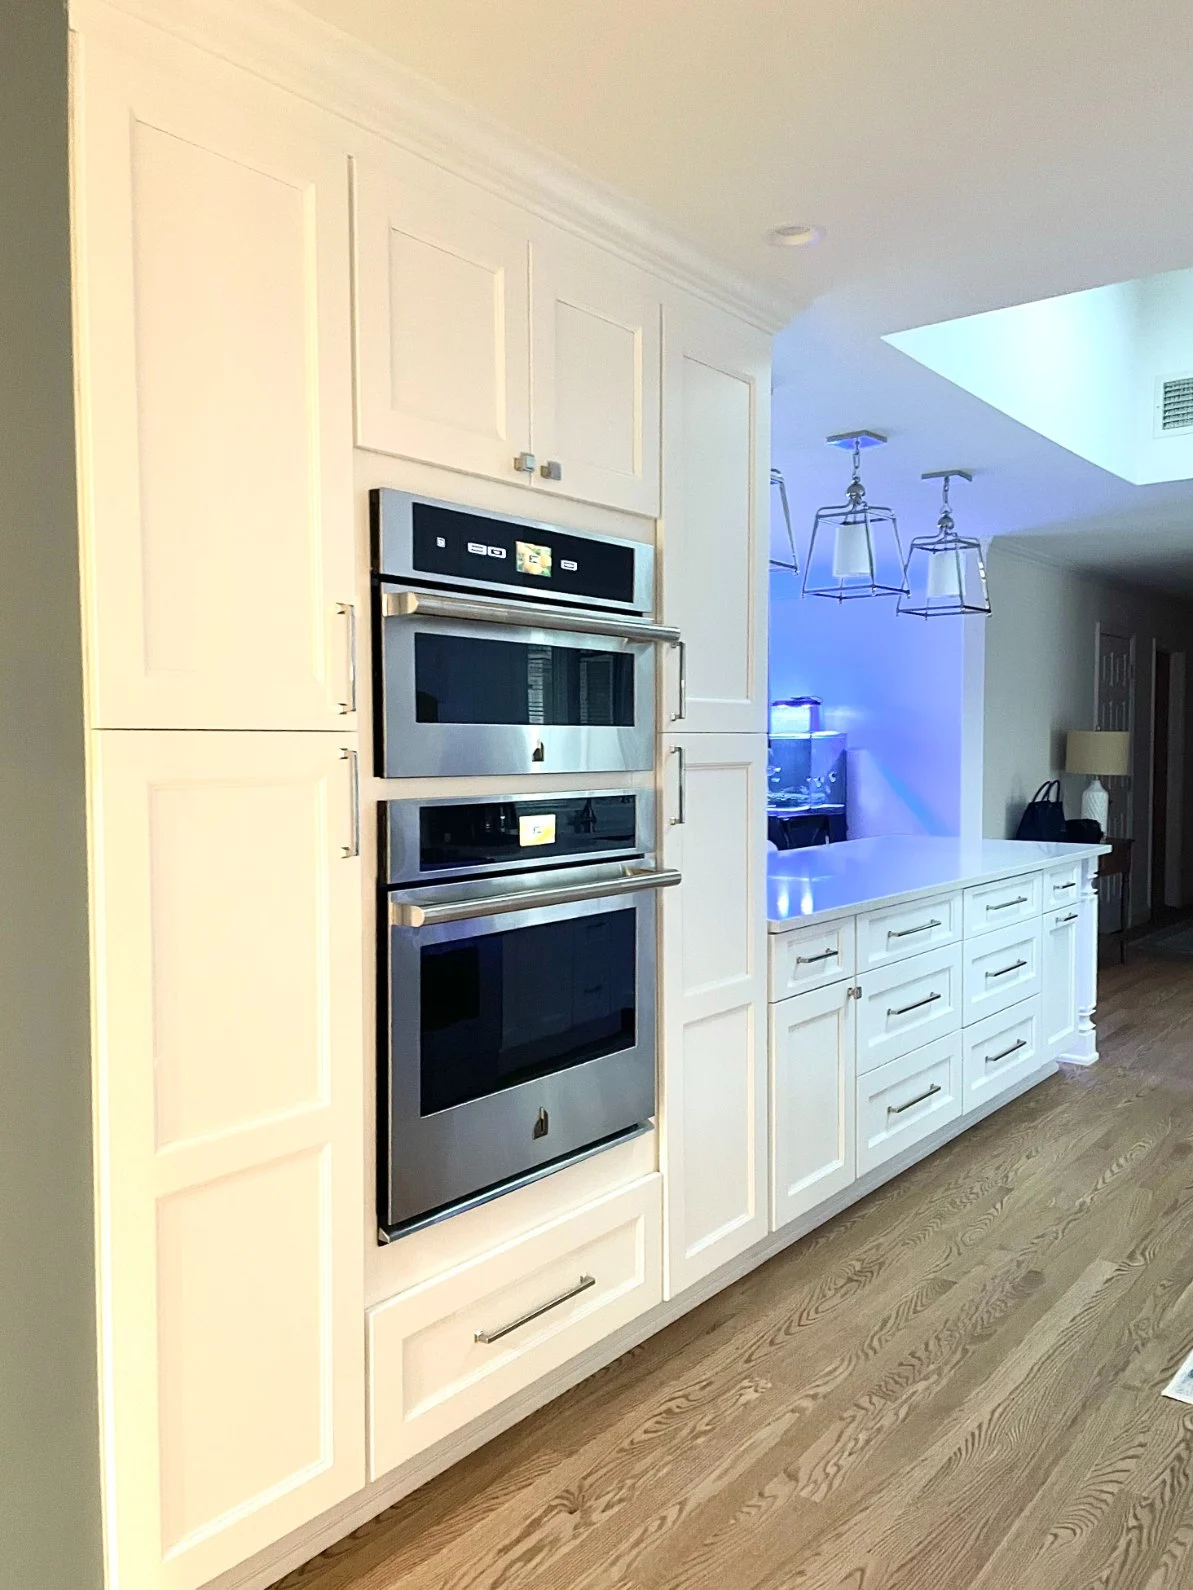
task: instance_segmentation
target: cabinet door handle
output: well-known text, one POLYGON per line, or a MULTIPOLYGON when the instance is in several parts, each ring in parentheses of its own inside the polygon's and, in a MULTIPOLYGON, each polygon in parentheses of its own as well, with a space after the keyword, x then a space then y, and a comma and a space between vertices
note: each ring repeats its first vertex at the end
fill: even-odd
POLYGON ((985 976, 991 979, 998 978, 1027 966, 1028 962, 1024 959, 1020 959, 1010 965, 996 971, 986 971, 985 976))
POLYGON ((1057 925, 1063 925, 1075 921, 1079 919, 1079 913, 1073 912, 1059 919, 1057 925))
POLYGON ((906 1006, 897 1008, 888 1008, 887 1013, 888 1017, 903 1015, 941 1000, 943 996, 939 992, 934 992, 924 998, 906 1006))
POLYGON ((1074 889, 1078 886, 1075 881, 1070 881, 1063 884, 1054 885, 1054 892, 1061 892, 1074 889))
POLYGON ((513 463, 514 471, 533 476, 536 466, 536 459, 534 454, 529 452, 522 452, 515 456, 513 463))
POLYGON ((1027 1040, 1019 1039, 1009 1047, 994 1055, 988 1055, 984 1057, 984 1063, 988 1065, 997 1063, 1005 1059, 1019 1050, 1027 1046, 1027 1040))
POLYGON ((563 1292, 495 1330, 477 1330, 474 1334, 474 1341, 484 1344, 494 1343, 596 1285, 595 1277, 584 1273, 577 1283, 563 1292))
POLYGON ((671 643, 678 651, 678 697, 677 710, 671 714, 671 721, 676 722, 686 719, 687 713, 687 645, 683 639, 679 638, 671 643))
POLYGON ((683 746, 672 746, 672 754, 678 758, 678 801, 677 814, 669 819, 670 826, 682 826, 686 820, 686 755, 683 746))
POLYGON ((797 956, 796 963, 805 965, 809 964, 813 964, 837 957, 840 952, 834 948, 812 956, 797 956))
POLYGON ((942 923, 937 919, 933 919, 924 924, 903 930, 888 930, 887 939, 897 939, 907 936, 911 936, 940 927, 942 923))
POLYGON ((359 762, 358 753, 353 749, 341 748, 341 760, 349 761, 351 824, 350 843, 341 847, 343 859, 349 859, 361 856, 361 826, 360 807, 359 762))
POLYGON ((562 467, 559 461, 551 460, 541 466, 539 472, 543 479, 559 482, 562 478, 562 467))
POLYGON ((887 1106, 888 1116, 901 1114, 942 1091, 942 1085, 934 1083, 923 1093, 899 1106, 887 1106))
POLYGON ((348 687, 347 700, 340 703, 340 712, 345 715, 357 712, 357 625, 355 603, 336 603, 337 614, 347 617, 348 679, 348 687))
POLYGON ((1019 896, 1013 899, 999 903, 993 904, 988 904, 986 907, 987 912, 999 911, 1029 902, 1027 896, 1019 896))

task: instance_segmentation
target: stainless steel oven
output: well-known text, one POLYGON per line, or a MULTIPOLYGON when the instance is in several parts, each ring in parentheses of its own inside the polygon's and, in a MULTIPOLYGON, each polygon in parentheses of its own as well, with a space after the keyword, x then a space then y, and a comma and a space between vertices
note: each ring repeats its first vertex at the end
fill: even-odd
POLYGON ((499 517, 386 489, 371 493, 377 675, 375 765, 379 777, 642 771, 652 768, 654 752, 656 651, 660 643, 679 644, 678 631, 649 621, 653 600, 653 549, 645 544, 572 532, 539 522, 499 517))
POLYGON ((656 891, 680 880, 654 864, 654 796, 648 791, 595 791, 467 800, 395 801, 382 805, 385 872, 380 931, 379 1221, 383 1239, 508 1189, 643 1130, 655 1109, 656 891))

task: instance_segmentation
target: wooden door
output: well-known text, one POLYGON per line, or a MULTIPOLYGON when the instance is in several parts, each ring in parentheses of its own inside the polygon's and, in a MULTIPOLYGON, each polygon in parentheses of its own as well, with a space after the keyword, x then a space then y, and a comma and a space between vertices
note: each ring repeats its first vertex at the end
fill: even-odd
POLYGON ((110 1582, 152 1590, 193 1590, 360 1488, 364 1482, 362 878, 353 813, 355 741, 327 735, 93 733, 93 880, 99 1217, 110 1582))
POLYGON ((796 996, 770 1007, 771 1101, 772 1227, 776 1229, 819 1205, 855 1180, 856 1143, 855 1122, 855 1008, 850 980, 796 996))
POLYGON ((652 517, 659 513, 661 313, 658 291, 647 277, 602 251, 543 224, 534 234, 532 280, 533 449, 539 466, 535 484, 542 490, 652 517))
POLYGON ((680 299, 666 307, 664 421, 666 439, 662 535, 662 610, 666 622, 679 626, 686 644, 686 686, 681 703, 678 679, 671 678, 665 691, 664 713, 678 731, 766 733, 770 404, 770 339, 706 306, 680 299))
POLYGON ((354 638, 355 538, 351 472, 348 205, 348 164, 336 123, 302 102, 206 56, 174 72, 86 38, 76 49, 74 166, 77 246, 76 301, 79 337, 81 494, 91 722, 104 727, 307 728, 355 727, 349 648, 354 638))
POLYGON ((766 1016, 765 793, 766 743, 762 736, 680 736, 664 742, 664 858, 684 875, 681 885, 661 894, 664 1037, 662 1098, 666 1217, 666 1291, 670 1297, 758 1241, 768 1230, 768 1170, 766 1016))
POLYGON ((529 245, 524 216, 492 195, 398 150, 388 150, 353 161, 353 205, 355 254, 356 436, 359 447, 508 481, 526 482, 514 459, 530 449, 529 245))
POLYGON ((1078 974, 1081 912, 1075 907, 1067 907, 1044 916, 1041 963, 1041 980, 1043 1027, 1043 1060, 1062 1058, 1075 1044, 1078 1022, 1078 974))
MULTIPOLYGON (((1098 627, 1097 666, 1096 725, 1097 729, 1132 733, 1131 757, 1133 766, 1133 746, 1136 637, 1111 633, 1098 627)), ((1134 818, 1131 776, 1106 776, 1103 781, 1109 793, 1109 813, 1106 838, 1134 837, 1134 818)), ((1124 905, 1123 876, 1115 873, 1099 884, 1099 896, 1113 927, 1129 928, 1130 923, 1122 920, 1124 905)), ((1132 855, 1132 894, 1141 899, 1146 881, 1144 849, 1139 844, 1132 855)))

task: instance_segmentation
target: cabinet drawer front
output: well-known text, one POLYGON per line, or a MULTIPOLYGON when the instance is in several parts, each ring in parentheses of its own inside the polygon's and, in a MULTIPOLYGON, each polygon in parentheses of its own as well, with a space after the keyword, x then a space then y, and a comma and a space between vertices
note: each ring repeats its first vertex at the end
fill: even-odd
POLYGON ((861 994, 858 1024, 858 1072, 865 1073, 961 1026, 962 997, 962 948, 958 945, 924 953, 860 977, 861 994))
POLYGON ((966 938, 1006 928, 1016 923, 1039 916, 1041 912, 1042 887, 1040 873, 1019 876, 964 890, 964 931, 966 938))
POLYGON ((1080 898, 1081 863, 1075 862, 1048 872, 1043 876, 1043 911, 1076 906, 1080 898))
POLYGON ((854 918, 848 918, 820 927, 812 927, 770 937, 770 1001, 774 1002, 852 976, 855 969, 855 941, 854 918))
POLYGON ((964 992, 964 1024, 968 1026, 1038 993, 1041 985, 1041 928, 1038 920, 1001 929, 965 945, 964 992))
POLYGON ((968 1112, 1009 1089, 1044 1063, 1047 1058, 1043 1041, 1040 999, 1037 995, 964 1030, 964 1110, 968 1112))
POLYGON ((491 1408, 662 1300, 661 1176, 656 1173, 367 1311, 370 1422, 369 1473, 374 1479, 491 1408))
POLYGON ((857 1170, 859 1177, 928 1136, 962 1114, 961 1034, 953 1033, 857 1078, 857 1170))
POLYGON ((958 941, 962 932, 962 894, 957 891, 950 894, 889 907, 860 915, 857 920, 857 965, 860 972, 958 941))

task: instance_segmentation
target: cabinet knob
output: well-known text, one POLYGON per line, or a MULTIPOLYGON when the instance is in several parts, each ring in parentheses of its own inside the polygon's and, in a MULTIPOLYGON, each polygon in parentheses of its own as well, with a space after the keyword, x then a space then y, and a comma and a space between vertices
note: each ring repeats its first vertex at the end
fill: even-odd
POLYGON ((513 459, 513 467, 515 471, 531 476, 536 470, 536 459, 534 454, 529 452, 522 452, 513 459))
POLYGON ((539 472, 544 479, 555 481, 560 481, 562 478, 562 468, 560 462, 552 460, 542 465, 539 472))

